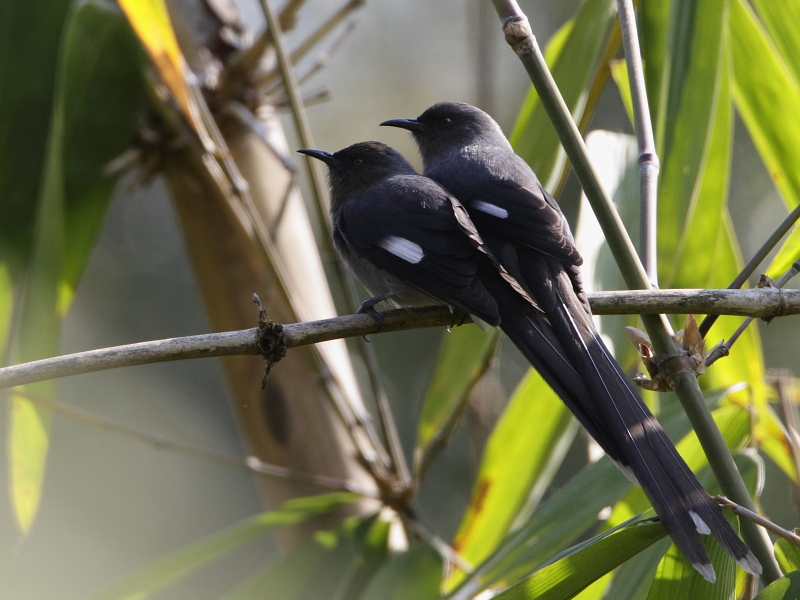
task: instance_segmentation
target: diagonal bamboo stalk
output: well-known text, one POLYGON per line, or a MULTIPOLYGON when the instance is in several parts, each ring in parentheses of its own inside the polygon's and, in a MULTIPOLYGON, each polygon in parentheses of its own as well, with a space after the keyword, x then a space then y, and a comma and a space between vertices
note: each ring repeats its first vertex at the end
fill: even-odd
MULTIPOLYGON (((650 289, 651 285, 646 272, 612 203, 602 188, 589 160, 587 150, 578 130, 544 60, 527 19, 515 0, 492 0, 501 23, 506 40, 521 60, 534 85, 600 224, 613 255, 628 286, 634 289, 650 289)), ((673 387, 696 432, 714 473, 726 495, 749 510, 755 511, 755 507, 722 436, 706 405, 694 373, 682 372, 677 363, 682 351, 671 335, 669 326, 664 316, 642 315, 642 320, 653 342, 655 351, 662 367, 673 375, 673 387)), ((743 537, 763 566, 762 581, 767 585, 782 575, 765 531, 750 521, 743 521, 741 527, 743 537)))

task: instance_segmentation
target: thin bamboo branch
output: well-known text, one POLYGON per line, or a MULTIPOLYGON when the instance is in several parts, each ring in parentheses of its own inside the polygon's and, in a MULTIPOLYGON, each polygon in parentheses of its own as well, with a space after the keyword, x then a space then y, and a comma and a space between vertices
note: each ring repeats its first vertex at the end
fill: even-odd
MULTIPOLYGON (((302 85, 306 81, 322 69, 329 61, 332 55, 355 28, 356 20, 353 19, 345 26, 337 37, 316 57, 312 63, 304 68, 303 72, 299 73, 297 77, 298 84, 302 85)), ((258 95, 259 97, 273 93, 281 84, 277 76, 272 78, 270 82, 259 89, 258 95)), ((279 72, 275 70, 276 76, 279 72)))
MULTIPOLYGON (((728 356, 733 345, 752 322, 755 318, 751 316, 744 320, 737 329, 725 343, 718 344, 709 354, 706 360, 706 366, 709 366, 724 356, 728 356)), ((778 290, 778 295, 782 294, 781 288, 792 278, 800 272, 800 260, 791 265, 793 266, 788 270, 771 286, 759 289, 774 289, 778 290)))
MULTIPOLYGON (((578 130, 543 58, 528 21, 515 0, 492 0, 502 25, 506 40, 523 63, 581 184, 608 242, 609 247, 628 286, 633 289, 650 289, 652 286, 615 208, 601 186, 589 160, 587 150, 578 130)), ((663 368, 672 375, 673 387, 696 432, 714 473, 726 495, 752 511, 755 507, 722 435, 707 408, 695 374, 681 371, 677 358, 684 354, 671 334, 669 324, 664 316, 642 315, 642 320, 654 345, 655 352, 663 368)), ((780 577, 781 573, 766 532, 748 521, 743 521, 741 534, 763 566, 762 580, 766 585, 780 577)))
POLYGON ((714 499, 721 505, 730 507, 734 513, 747 519, 774 533, 779 536, 784 538, 796 545, 800 546, 800 536, 791 531, 784 529, 773 522, 758 514, 739 505, 723 496, 716 496, 714 499))
POLYGON ((426 541, 447 561, 454 565, 462 571, 469 574, 473 572, 474 567, 451 546, 439 537, 432 533, 420 522, 409 515, 401 515, 402 520, 407 527, 418 536, 426 541))
POLYGON ((118 423, 104 416, 87 411, 65 403, 26 393, 0 391, 6 397, 23 397, 33 403, 47 408, 52 411, 92 427, 107 430, 151 445, 159 450, 164 450, 243 470, 257 476, 301 481, 328 488, 356 493, 366 497, 378 498, 374 490, 367 490, 353 482, 322 475, 317 475, 277 465, 265 463, 253 456, 244 458, 179 443, 145 431, 118 423))
MULTIPOLYGON (((318 42, 326 36, 351 13, 362 6, 366 0, 351 0, 324 22, 301 43, 289 56, 290 64, 295 64, 301 60, 318 42)), ((268 87, 279 78, 281 70, 280 65, 278 68, 274 68, 257 78, 255 82, 258 87, 268 87)), ((284 27, 281 31, 285 31, 284 27)))
MULTIPOLYGON (((798 205, 784 220, 775 230, 728 287, 731 289, 739 289, 755 271, 771 251, 783 237, 793 226, 800 217, 800 205, 798 205)), ((708 315, 700 324, 699 329, 701 336, 705 337, 713 324, 717 319, 719 315, 708 315)))
POLYGON ((640 181, 640 251, 645 269, 652 284, 657 287, 657 189, 659 166, 646 90, 634 8, 631 0, 618 0, 618 9, 633 104, 635 127, 639 149, 640 181))
MULTIPOLYGON (((260 0, 261 6, 267 21, 267 27, 273 45, 286 92, 301 145, 307 148, 313 148, 313 144, 310 127, 308 123, 290 59, 287 54, 284 39, 277 20, 269 0, 260 0)), ((306 157, 307 164, 318 222, 324 226, 326 231, 331 231, 331 218, 327 209, 327 190, 317 162, 310 157, 306 157)))
MULTIPOLYGON (((251 329, 151 341, 83 352, 0 368, 0 389, 51 379, 116 368, 179 360, 235 355, 254 355, 262 353, 257 346, 259 329, 251 329)), ((597 292, 588 296, 594 314, 683 314, 689 312, 731 314, 749 314, 769 318, 781 315, 800 314, 800 290, 777 290, 769 287, 749 290, 678 290, 597 292)), ((358 314, 315 321, 283 325, 282 340, 288 349, 336 339, 419 328, 456 326, 462 322, 462 315, 452 313, 445 305, 418 308, 389 310, 382 313, 383 321, 379 323, 370 315, 358 314)))
MULTIPOLYGON (((284 88, 289 100, 300 142, 306 148, 314 148, 310 129, 292 67, 291 59, 287 54, 281 30, 269 0, 261 0, 262 9, 265 15, 284 84, 284 88)), ((403 482, 410 482, 410 472, 402 449, 388 402, 388 398, 382 385, 377 367, 377 360, 372 349, 362 342, 360 348, 365 360, 371 386, 376 402, 391 458, 398 475, 403 482)), ((327 188, 322 179, 318 162, 310 157, 306 157, 317 216, 327 232, 332 232, 331 217, 328 210, 327 188)), ((348 292, 349 308, 352 312, 355 305, 356 292, 352 281, 345 271, 341 261, 333 261, 342 288, 348 292)))

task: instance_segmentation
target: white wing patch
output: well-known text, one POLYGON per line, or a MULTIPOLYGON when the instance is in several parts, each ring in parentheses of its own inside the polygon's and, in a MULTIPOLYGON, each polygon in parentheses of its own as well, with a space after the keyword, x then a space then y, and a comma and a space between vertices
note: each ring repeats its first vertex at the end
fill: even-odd
POLYGON ((701 534, 707 535, 711 533, 711 531, 709 527, 701 517, 694 511, 689 511, 689 514, 693 521, 695 525, 697 531, 701 534))
POLYGON ((420 262, 425 255, 420 245, 401 237, 395 236, 387 236, 378 243, 378 246, 398 257, 412 264, 416 264, 420 262))
POLYGON ((505 219, 509 216, 507 210, 492 204, 480 200, 471 201, 471 206, 475 209, 496 217, 501 219, 505 219))

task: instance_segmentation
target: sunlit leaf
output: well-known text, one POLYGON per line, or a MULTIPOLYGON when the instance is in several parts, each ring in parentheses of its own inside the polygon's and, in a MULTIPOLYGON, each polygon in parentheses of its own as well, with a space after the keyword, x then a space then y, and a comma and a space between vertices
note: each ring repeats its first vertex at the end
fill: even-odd
MULTIPOLYGON (((102 165, 123 150, 130 141, 143 101, 139 55, 136 43, 126 22, 113 7, 98 1, 77 2, 66 22, 60 49, 56 90, 41 187, 33 230, 33 244, 21 284, 19 321, 11 339, 11 362, 24 362, 57 354, 61 317, 86 262, 111 195, 113 184, 102 172, 102 165)), ((18 524, 22 531, 28 531, 38 508, 48 447, 48 433, 51 417, 49 410, 33 404, 20 395, 12 403, 8 437, 11 495, 18 524)), ((24 393, 51 399, 54 390, 52 381, 26 386, 24 393)))
POLYGON ((531 494, 541 495, 561 462, 576 432, 571 415, 560 400, 535 371, 531 371, 518 388, 493 432, 487 444, 469 503, 453 543, 454 547, 467 561, 476 564, 489 554, 504 537, 531 494))
POLYGON ((800 596, 800 571, 795 571, 773 582, 752 599, 754 600, 797 600, 800 596))
POLYGON ((10 324, 13 304, 13 289, 10 268, 8 264, 0 263, 0 348, 5 348, 7 343, 10 328, 10 324))
MULTIPOLYGON (((634 488, 606 456, 596 462, 585 467, 539 505, 530 518, 516 531, 508 535, 496 551, 477 567, 475 573, 467 580, 473 585, 480 585, 481 589, 499 582, 510 586, 563 549, 593 526, 608 518, 599 516, 604 508, 614 505, 634 488)), ((688 419, 675 398, 664 405, 660 419, 668 435, 675 440, 685 437, 690 430, 688 419)), ((723 392, 709 395, 708 402, 712 409, 722 398, 723 392)), ((636 513, 627 510, 626 517, 614 519, 612 525, 618 525, 636 513)), ((639 504, 642 511, 649 506, 645 500, 639 504)), ((654 559, 653 572, 659 559, 660 555, 654 559)))
POLYGON ((776 558, 781 569, 784 573, 788 573, 800 570, 800 547, 784 538, 779 538, 775 543, 774 547, 776 558))
POLYGON ((728 600, 733 598, 735 583, 736 564, 711 536, 703 536, 705 547, 716 574, 716 582, 712 584, 707 581, 693 568, 691 564, 680 552, 675 545, 671 545, 659 565, 653 585, 648 593, 647 600, 674 600, 678 598, 682 600, 728 600))
POLYGON ((500 600, 522 600, 526 599, 555 600, 572 598, 574 594, 666 535, 664 528, 660 523, 639 522, 611 530, 574 547, 555 557, 552 562, 521 582, 495 597, 500 600))
POLYGON ((607 590, 606 598, 617 600, 645 600, 654 580, 657 569, 671 542, 670 538, 665 538, 639 553, 627 561, 615 570, 611 584, 607 590))
POLYGON ((771 37, 772 42, 780 53, 783 60, 798 82, 800 82, 800 57, 797 51, 800 45, 800 0, 783 0, 779 3, 768 0, 752 0, 753 5, 771 37))
POLYGON ((620 59, 612 63, 610 68, 612 78, 617 86, 622 102, 631 123, 634 121, 634 116, 633 103, 631 93, 630 82, 628 74, 627 64, 625 60, 620 59))
POLYGON ((361 596, 361 600, 436 600, 439 596, 439 588, 442 578, 443 565, 441 557, 430 545, 420 544, 393 558, 377 572, 361 596))
POLYGON ((666 91, 668 83, 671 62, 667 50, 667 40, 669 33, 669 20, 672 5, 671 1, 645 1, 639 3, 638 15, 643 63, 646 87, 653 126, 657 139, 663 139, 664 114, 666 109, 666 91))
POLYGON ((298 499, 285 502, 279 510, 268 512, 247 519, 219 533, 213 535, 200 542, 173 553, 132 573, 107 589, 95 595, 91 596, 91 600, 119 600, 135 598, 144 599, 150 594, 193 572, 238 547, 277 528, 298 523, 317 515, 323 514, 339 506, 357 501, 359 496, 348 493, 335 493, 326 495, 298 499))
MULTIPOLYGON (((800 123, 791 116, 800 113, 800 83, 780 55, 749 5, 741 0, 732 0, 730 20, 734 81, 734 95, 737 108, 766 167, 787 204, 794 208, 800 201, 800 174, 796 166, 800 160, 800 123)), ((780 276, 800 255, 800 235, 795 231, 784 244, 767 271, 771 277, 780 276)), ((769 15, 774 16, 791 9, 788 5, 797 3, 788 1, 786 7, 768 10, 769 15)), ((786 22, 783 27, 790 29, 798 25, 793 22, 786 22)), ((797 61, 794 51, 792 60, 797 61)))
POLYGON ((771 406, 767 405, 758 410, 754 434, 756 438, 758 448, 766 454, 782 471, 792 481, 797 481, 797 469, 792 451, 784 429, 771 406))
MULTIPOLYGON (((586 0, 572 22, 564 26, 548 45, 546 56, 555 80, 563 97, 575 120, 579 121, 587 99, 587 88, 594 75, 615 18, 615 2, 608 0, 586 0)), ((511 138, 512 144, 518 154, 524 158, 537 174, 547 189, 551 189, 560 177, 560 172, 566 159, 554 130, 538 98, 538 94, 531 88, 521 110, 511 138)))
POLYGON ((119 0, 120 6, 125 13, 138 37, 156 68, 162 80, 190 123, 194 121, 190 107, 190 98, 186 82, 188 68, 182 55, 170 20, 166 5, 163 0, 119 0))
MULTIPOLYGON (((679 266, 688 237, 688 231, 699 202, 707 202, 700 194, 706 160, 711 157, 710 148, 718 108, 725 110, 724 97, 718 102, 718 95, 725 89, 724 50, 724 36, 727 13, 726 1, 695 2, 687 0, 675 0, 672 5, 667 52, 670 58, 669 79, 661 84, 666 84, 666 108, 664 116, 663 138, 657 139, 662 167, 659 184, 658 218, 658 251, 660 284, 669 287, 684 287, 676 283, 675 268, 679 266)), ((723 170, 720 180, 723 184, 721 196, 724 200, 727 181, 727 170, 723 170)), ((728 161, 730 148, 723 146, 725 153, 718 160, 725 165, 728 161)), ((717 238, 713 231, 704 231, 705 237, 717 238)), ((715 218, 720 219, 719 210, 715 210, 715 218)), ((730 128, 730 116, 727 121, 728 132, 730 128)), ((690 254, 691 261, 698 258, 690 254)))
POLYGON ((424 401, 418 427, 415 457, 422 457, 428 450, 431 444, 441 435, 448 424, 459 415, 464 406, 468 393, 486 369, 497 339, 496 330, 484 331, 474 326, 463 326, 455 328, 444 338, 433 377, 424 401))

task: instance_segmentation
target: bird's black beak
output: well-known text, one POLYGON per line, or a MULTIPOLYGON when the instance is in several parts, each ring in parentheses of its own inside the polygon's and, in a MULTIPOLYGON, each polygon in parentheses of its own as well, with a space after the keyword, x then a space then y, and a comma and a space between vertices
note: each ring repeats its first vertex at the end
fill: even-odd
POLYGON ((331 152, 321 150, 311 149, 300 149, 296 151, 298 152, 310 156, 322 161, 329 165, 333 166, 338 164, 337 160, 331 152))
POLYGON ((389 126, 396 127, 408 130, 413 132, 416 131, 421 131, 424 127, 422 123, 415 119, 392 119, 380 123, 380 126, 389 126))

